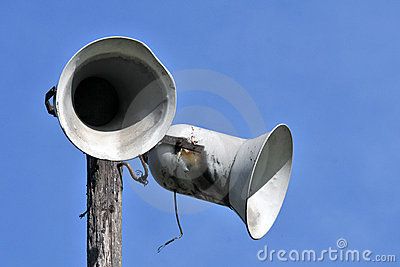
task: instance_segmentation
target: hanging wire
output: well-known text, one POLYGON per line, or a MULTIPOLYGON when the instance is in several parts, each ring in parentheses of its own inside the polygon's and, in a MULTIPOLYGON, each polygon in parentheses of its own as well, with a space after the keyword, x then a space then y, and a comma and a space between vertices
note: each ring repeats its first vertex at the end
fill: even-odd
POLYGON ((176 190, 174 190, 174 200, 175 214, 178 227, 179 227, 180 235, 175 237, 170 240, 166 242, 162 245, 158 247, 157 252, 158 253, 160 253, 162 249, 168 245, 176 240, 180 239, 183 235, 183 231, 181 226, 178 214, 177 202, 176 195, 176 190))

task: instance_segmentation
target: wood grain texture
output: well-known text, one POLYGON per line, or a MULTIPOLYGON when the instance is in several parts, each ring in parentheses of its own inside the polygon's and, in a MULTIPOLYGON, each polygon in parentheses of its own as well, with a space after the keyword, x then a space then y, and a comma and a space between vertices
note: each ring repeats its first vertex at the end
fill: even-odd
POLYGON ((92 267, 122 267, 122 178, 117 166, 117 162, 102 160, 87 156, 87 250, 87 266, 92 267))

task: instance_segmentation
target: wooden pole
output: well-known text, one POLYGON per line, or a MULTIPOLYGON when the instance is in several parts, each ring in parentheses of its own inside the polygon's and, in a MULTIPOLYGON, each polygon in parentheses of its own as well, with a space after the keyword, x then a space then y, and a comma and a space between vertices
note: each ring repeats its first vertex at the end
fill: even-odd
POLYGON ((87 155, 87 267, 122 267, 122 178, 117 166, 117 162, 97 159, 87 155))

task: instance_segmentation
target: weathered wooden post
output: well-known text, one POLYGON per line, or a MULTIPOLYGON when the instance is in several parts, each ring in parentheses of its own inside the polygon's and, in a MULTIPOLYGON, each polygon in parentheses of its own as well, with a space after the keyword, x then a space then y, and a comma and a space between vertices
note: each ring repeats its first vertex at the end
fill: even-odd
POLYGON ((87 155, 87 248, 87 267, 118 267, 122 266, 122 188, 123 190, 122 178, 116 162, 105 160, 101 160, 87 155))

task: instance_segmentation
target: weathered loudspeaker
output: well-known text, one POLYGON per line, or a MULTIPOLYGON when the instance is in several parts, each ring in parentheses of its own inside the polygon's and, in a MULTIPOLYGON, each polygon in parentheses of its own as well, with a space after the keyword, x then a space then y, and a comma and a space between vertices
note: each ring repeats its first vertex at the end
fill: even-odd
MULTIPOLYGON (((125 37, 108 37, 91 42, 78 51, 69 61, 63 70, 56 87, 53 107, 46 103, 48 107, 58 119, 62 129, 70 141, 83 152, 97 158, 117 161, 131 159, 146 152, 156 145, 164 136, 171 124, 175 114, 176 104, 176 97, 175 84, 172 76, 147 46, 142 42, 125 37)), ((45 102, 49 102, 49 94, 45 102)))
POLYGON ((212 131, 189 125, 172 125, 163 140, 155 147, 147 153, 149 166, 153 176, 160 185, 169 190, 233 208, 245 223, 252 239, 260 239, 269 231, 277 217, 285 197, 290 177, 292 163, 293 147, 291 132, 286 125, 280 124, 271 131, 253 139, 243 139, 212 131))

